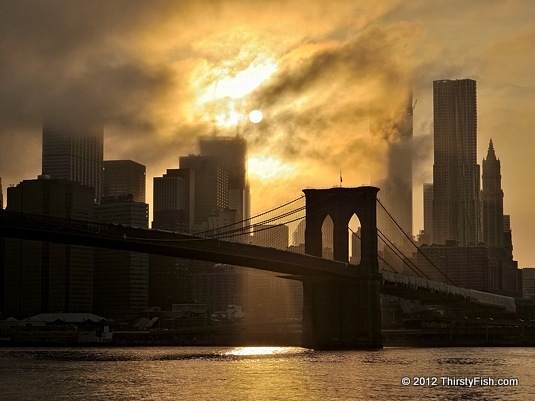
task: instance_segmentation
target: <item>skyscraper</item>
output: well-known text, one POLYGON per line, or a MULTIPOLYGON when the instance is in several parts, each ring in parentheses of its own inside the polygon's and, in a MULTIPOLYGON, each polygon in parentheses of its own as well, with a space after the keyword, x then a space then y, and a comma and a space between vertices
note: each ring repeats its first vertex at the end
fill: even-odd
POLYGON ((3 207, 3 198, 2 181, 0 176, 0 209, 4 208, 3 207))
POLYGON ((250 218, 250 194, 247 171, 247 143, 245 139, 241 137, 207 137, 200 137, 200 154, 203 156, 211 156, 216 158, 218 162, 218 166, 228 172, 228 186, 229 208, 237 210, 243 219, 250 218))
POLYGON ((73 181, 95 188, 95 194, 94 198, 96 203, 100 202, 102 190, 103 137, 103 128, 98 126, 90 126, 82 124, 78 126, 63 124, 44 123, 43 127, 42 166, 42 174, 50 176, 49 178, 73 181))
MULTIPOLYGON (((124 318, 148 308, 149 268, 149 258, 148 254, 130 251, 96 248, 94 255, 94 309, 95 313, 114 318, 124 318)), ((142 228, 148 228, 148 204, 134 201, 134 197, 131 193, 127 195, 103 196, 100 205, 96 205, 95 220, 104 223, 114 223, 130 225, 142 228)))
POLYGON ((122 196, 132 194, 134 202, 145 202, 146 172, 146 166, 131 160, 107 160, 103 161, 102 182, 102 196, 122 196))
POLYGON ((379 197, 382 203, 403 230, 403 233, 381 209, 378 214, 377 223, 380 230, 392 241, 398 246, 405 248, 412 246, 407 237, 412 237, 412 159, 413 115, 412 92, 409 92, 401 106, 388 118, 377 118, 373 123, 373 131, 378 135, 389 138, 388 144, 387 163, 388 167, 386 178, 372 184, 380 188, 379 197))
MULTIPOLYGON (((6 238, 5 289, 5 313, 10 316, 25 317, 44 312, 91 312, 93 304, 93 249, 85 246, 57 244, 43 241, 22 240, 6 238)), ((7 210, 12 211, 86 220, 92 220, 94 207, 94 189, 72 181, 49 179, 47 175, 35 180, 25 180, 15 187, 7 188, 7 210)))
POLYGON ((423 200, 424 222, 424 234, 428 244, 433 244, 433 239, 432 235, 433 231, 433 183, 423 183, 423 200))
POLYGON ((154 177, 153 184, 153 210, 154 220, 152 224, 152 228, 174 231, 190 232, 194 221, 194 194, 195 188, 194 171, 189 169, 168 169, 166 173, 161 177, 154 177))
POLYGON ((220 166, 219 161, 215 156, 193 155, 179 157, 179 162, 180 170, 184 169, 188 169, 194 172, 194 179, 195 183, 194 188, 194 223, 201 231, 207 229, 209 217, 214 210, 225 209, 229 207, 229 177, 228 170, 220 166))
POLYGON ((483 184, 481 193, 482 211, 483 242, 490 248, 502 248, 504 245, 504 231, 503 204, 503 199, 504 195, 501 186, 501 168, 500 161, 496 156, 492 140, 490 140, 487 156, 482 162, 483 184))
POLYGON ((469 79, 460 80, 441 80, 433 82, 434 129, 433 203, 433 242, 443 244, 450 239, 459 240, 461 245, 477 244, 480 240, 480 207, 479 203, 480 181, 480 169, 477 163, 477 106, 476 81, 469 79))

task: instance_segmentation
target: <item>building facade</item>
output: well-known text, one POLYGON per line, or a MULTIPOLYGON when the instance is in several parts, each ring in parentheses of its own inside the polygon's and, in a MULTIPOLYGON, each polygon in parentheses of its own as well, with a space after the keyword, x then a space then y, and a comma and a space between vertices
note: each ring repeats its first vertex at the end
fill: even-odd
POLYGON ((241 137, 218 137, 214 136, 210 137, 201 137, 199 143, 201 155, 205 156, 216 157, 219 167, 227 171, 228 175, 228 193, 229 201, 228 208, 237 210, 243 220, 250 217, 250 192, 247 169, 247 143, 245 139, 241 137))
POLYGON ((190 232, 194 223, 195 207, 194 197, 195 191, 195 171, 188 169, 168 169, 166 173, 161 177, 154 177, 153 184, 153 219, 152 228, 173 231, 190 232))
POLYGON ((102 193, 103 134, 103 128, 98 126, 83 126, 79 127, 59 124, 45 123, 43 127, 42 143, 42 174, 47 175, 54 179, 59 179, 72 181, 94 188, 94 202, 99 203, 102 193))
POLYGON ((189 155, 179 157, 179 163, 180 169, 188 169, 194 172, 194 188, 193 192, 194 206, 194 224, 196 227, 196 231, 202 231, 207 229, 209 216, 216 210, 229 208, 229 176, 228 171, 220 166, 217 158, 212 156, 196 155, 189 155))
POLYGON ((108 160, 103 161, 102 182, 102 196, 122 196, 132 194, 134 202, 145 202, 146 174, 146 166, 131 160, 108 160))
POLYGON ((487 156, 482 163, 482 173, 483 182, 481 194, 482 212, 483 242, 490 248, 503 248, 504 244, 504 231, 503 206, 503 201, 504 195, 501 186, 501 166, 500 161, 496 156, 492 141, 490 140, 487 156))
POLYGON ((476 81, 468 79, 460 80, 441 80, 433 82, 434 146, 433 187, 433 242, 439 244, 445 244, 446 240, 458 240, 462 246, 477 245, 481 240, 479 195, 480 189, 480 169, 477 163, 477 104, 476 81))
POLYGON ((423 183, 423 200, 424 222, 424 228, 423 232, 425 236, 425 240, 423 242, 429 245, 433 243, 433 183, 423 183))
MULTIPOLYGON (((4 311, 7 316, 26 317, 45 312, 91 312, 93 307, 93 249, 87 247, 5 238, 5 256, 4 311)), ((7 210, 11 211, 93 221, 94 203, 94 188, 70 181, 50 179, 46 176, 42 176, 35 180, 25 180, 15 187, 7 188, 7 210)))
MULTIPOLYGON (((129 318, 148 308, 149 270, 149 254, 127 251, 95 248, 94 259, 94 312, 100 315, 116 319, 122 319, 129 318)), ((97 222, 129 225, 141 228, 148 228, 148 205, 143 202, 135 202, 133 194, 128 195, 110 196, 103 197, 100 205, 96 205, 95 218, 97 222)))

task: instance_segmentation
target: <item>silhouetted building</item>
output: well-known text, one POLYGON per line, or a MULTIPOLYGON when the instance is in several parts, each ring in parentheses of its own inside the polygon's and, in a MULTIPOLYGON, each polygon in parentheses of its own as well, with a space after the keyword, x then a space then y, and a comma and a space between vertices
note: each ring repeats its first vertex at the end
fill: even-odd
POLYGON ((432 237, 433 229, 433 183, 423 183, 423 199, 424 221, 424 232, 427 241, 423 242, 429 244, 433 244, 433 235, 432 237))
POLYGON ((0 209, 3 209, 3 195, 2 180, 0 176, 0 178, 0 209))
MULTIPOLYGON (((113 318, 127 318, 148 308, 149 268, 149 254, 127 251, 96 248, 94 259, 94 311, 98 314, 113 318)), ((103 197, 100 205, 96 205, 95 220, 99 222, 129 225, 141 228, 148 228, 148 205, 143 202, 135 202, 132 194, 127 195, 103 197)))
POLYGON ((250 217, 250 192, 247 171, 247 143, 245 139, 241 137, 210 137, 201 137, 199 142, 200 146, 200 154, 203 156, 209 156, 216 157, 218 161, 218 166, 228 172, 228 192, 229 202, 228 207, 231 209, 236 209, 242 217, 242 220, 250 217))
MULTIPOLYGON (((91 312, 93 305, 93 248, 36 241, 10 239, 6 238, 5 291, 5 314, 10 316, 25 317, 40 313, 61 311, 68 312, 91 312)), ((51 179, 46 176, 41 176, 35 180, 25 180, 15 187, 7 188, 7 210, 11 211, 86 220, 92 220, 94 207, 94 188, 70 181, 51 179)))
POLYGON ((197 155, 189 155, 179 157, 180 170, 185 169, 193 170, 195 183, 193 194, 194 200, 194 223, 201 231, 207 229, 208 219, 214 210, 229 208, 229 190, 228 171, 220 167, 217 157, 197 155))
MULTIPOLYGON (((242 220, 241 216, 236 209, 223 209, 213 210, 208 219, 208 234, 211 236, 220 235, 224 236, 226 232, 228 232, 240 227, 238 223, 242 220)), ((223 238, 229 240, 237 240, 238 242, 247 241, 246 235, 242 237, 233 237, 223 238)), ((231 234, 226 234, 227 235, 233 235, 231 234)))
POLYGON ((387 175, 385 179, 373 184, 381 189, 379 196, 381 202, 402 229, 403 233, 385 212, 378 210, 378 228, 396 245, 405 247, 409 245, 408 237, 412 237, 412 160, 413 114, 412 93, 410 93, 403 105, 391 118, 379 120, 374 128, 376 133, 389 138, 388 145, 387 161, 388 165, 387 175))
POLYGON ((456 285, 460 287, 489 292, 496 292, 498 288, 496 266, 489 264, 488 248, 484 246, 460 246, 459 241, 449 240, 445 245, 422 246, 417 256, 417 265, 420 271, 426 274, 430 279, 456 285), (446 279, 440 272, 442 272, 449 280, 446 279), (423 252, 427 257, 426 259, 422 254, 423 252), (432 260, 433 266, 428 260, 432 260), (437 272, 436 267, 441 271, 437 272))
POLYGON ((265 247, 270 247, 283 250, 287 250, 289 243, 289 226, 282 224, 277 225, 267 224, 263 224, 254 226, 254 234, 252 238, 252 244, 265 247))
POLYGON ((502 248, 504 244, 503 200, 504 196, 501 186, 501 170, 500 161, 496 156, 492 141, 490 140, 487 156, 482 163, 482 173, 483 182, 481 194, 482 209, 483 215, 482 221, 483 225, 483 242, 490 248, 502 248))
POLYGON ((42 174, 47 175, 54 179, 74 181, 94 188, 94 198, 96 203, 100 202, 102 191, 103 134, 103 128, 98 126, 55 124, 46 122, 43 126, 42 163, 42 174))
MULTIPOLYGON (((182 169, 170 169, 161 177, 154 177, 153 196, 153 217, 152 228, 180 232, 191 232, 194 224, 195 206, 195 170, 184 168, 182 169)), ((198 262, 177 258, 158 255, 149 255, 149 307, 161 307, 164 310, 170 310, 173 304, 190 302, 189 275, 190 267, 198 262)))
MULTIPOLYGON (((381 190, 380 194, 381 200, 386 208, 407 235, 412 238, 412 139, 413 117, 412 92, 408 97, 404 105, 393 117, 386 128, 389 132, 388 155, 388 174, 384 181, 378 185, 381 190)), ((395 228, 388 237, 398 244, 402 244, 407 242, 407 238, 395 228)))
POLYGON ((146 172, 146 166, 131 160, 108 160, 103 161, 102 184, 102 196, 122 196, 132 194, 134 202, 145 202, 146 172))
POLYGON ((195 201, 195 174, 194 170, 188 169, 168 169, 166 174, 161 177, 154 177, 153 194, 153 219, 152 228, 173 231, 186 232, 190 232, 194 223, 195 201))
POLYGON ((521 274, 518 270, 517 266, 517 262, 513 260, 513 254, 512 239, 509 215, 505 220, 503 213, 503 200, 504 196, 501 184, 501 166, 500 161, 496 156, 493 144, 491 139, 489 146, 486 159, 483 160, 483 187, 481 192, 482 214, 482 222, 483 242, 489 249, 489 263, 495 264, 497 272, 498 289, 503 295, 520 296, 521 290, 520 280, 521 274))
POLYGON ((459 240, 461 245, 477 245, 480 241, 480 207, 479 203, 480 181, 480 170, 477 161, 477 106, 476 81, 469 79, 460 80, 437 80, 433 84, 434 126, 433 204, 433 243, 444 244, 451 239, 459 240))
POLYGON ((526 299, 535 299, 535 268, 521 268, 522 280, 522 286, 523 284, 522 293, 522 297, 526 299))
POLYGON ((233 304, 242 304, 241 296, 242 288, 241 276, 238 271, 242 269, 234 266, 223 264, 212 264, 210 267, 207 263, 203 268, 191 272, 191 295, 193 300, 207 305, 210 313, 217 311, 226 310, 227 306, 233 304))

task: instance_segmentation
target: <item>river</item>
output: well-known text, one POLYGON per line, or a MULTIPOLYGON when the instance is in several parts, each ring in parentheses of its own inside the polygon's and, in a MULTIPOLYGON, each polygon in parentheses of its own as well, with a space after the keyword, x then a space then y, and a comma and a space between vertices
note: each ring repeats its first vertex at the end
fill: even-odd
POLYGON ((535 348, 386 348, 375 351, 351 351, 321 352, 292 347, 245 347, 241 348, 207 347, 133 347, 127 348, 0 348, 0 399, 12 401, 23 400, 253 400, 411 400, 415 399, 438 400, 508 400, 535 400, 535 348))

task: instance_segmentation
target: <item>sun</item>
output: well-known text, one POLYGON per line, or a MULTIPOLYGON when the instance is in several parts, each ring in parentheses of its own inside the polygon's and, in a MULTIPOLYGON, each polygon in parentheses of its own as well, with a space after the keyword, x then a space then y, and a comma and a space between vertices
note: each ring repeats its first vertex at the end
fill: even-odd
POLYGON ((256 124, 261 122, 263 118, 263 115, 261 111, 257 110, 254 110, 249 113, 249 119, 252 123, 256 124))
MULTIPOLYGON (((271 57, 264 55, 258 55, 248 66, 237 71, 234 66, 230 67, 224 63, 218 67, 206 64, 200 65, 192 78, 193 89, 198 94, 195 101, 196 114, 202 116, 201 118, 212 122, 221 127, 228 127, 238 125, 243 118, 248 118, 244 112, 245 98, 266 81, 278 70, 278 63, 271 57)), ((262 119, 262 113, 258 110, 254 110, 249 115, 249 120, 257 125, 262 119)))

